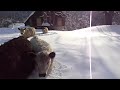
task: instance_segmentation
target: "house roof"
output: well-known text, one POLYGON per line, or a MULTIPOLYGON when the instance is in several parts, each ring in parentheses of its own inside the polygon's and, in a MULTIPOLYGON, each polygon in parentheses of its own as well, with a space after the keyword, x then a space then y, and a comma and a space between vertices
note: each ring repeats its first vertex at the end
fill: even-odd
POLYGON ((27 18, 24 22, 25 23, 35 12, 34 10, 27 18))
MULTIPOLYGON (((60 16, 65 17, 65 15, 61 12, 55 12, 56 17, 57 16, 60 16)), ((24 22, 25 23, 31 16, 35 14, 36 11, 33 11, 27 18, 24 22)))

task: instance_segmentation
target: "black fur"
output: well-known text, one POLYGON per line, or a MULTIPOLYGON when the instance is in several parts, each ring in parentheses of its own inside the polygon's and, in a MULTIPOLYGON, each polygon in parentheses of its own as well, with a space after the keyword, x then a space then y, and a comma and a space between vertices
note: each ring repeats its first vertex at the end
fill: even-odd
POLYGON ((22 36, 21 36, 17 38, 15 38, 9 41, 4 43, 4 44, 0 46, 0 79, 26 79, 32 72, 35 68, 35 59, 34 61, 35 55, 30 42, 22 36))

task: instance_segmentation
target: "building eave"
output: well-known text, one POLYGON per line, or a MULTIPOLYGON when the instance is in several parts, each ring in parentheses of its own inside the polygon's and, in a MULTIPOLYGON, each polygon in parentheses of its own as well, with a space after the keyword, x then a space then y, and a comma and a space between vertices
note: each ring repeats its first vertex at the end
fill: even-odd
POLYGON ((25 23, 36 11, 33 11, 27 18, 24 22, 25 23))

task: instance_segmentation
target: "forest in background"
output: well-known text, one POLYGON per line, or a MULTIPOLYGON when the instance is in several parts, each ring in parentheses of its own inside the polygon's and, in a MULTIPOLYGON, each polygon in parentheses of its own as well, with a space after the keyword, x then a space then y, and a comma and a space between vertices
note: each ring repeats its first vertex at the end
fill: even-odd
MULTIPOLYGON (((78 29, 85 28, 90 26, 90 11, 61 11, 66 15, 65 28, 68 30, 73 30, 78 29)), ((108 25, 106 24, 111 25, 109 24, 116 25, 120 25, 120 11, 92 11, 92 26, 103 25, 108 25)), ((31 14, 32 11, 0 11, 0 27, 6 27, 10 24, 15 23, 23 23, 27 17, 31 14)))

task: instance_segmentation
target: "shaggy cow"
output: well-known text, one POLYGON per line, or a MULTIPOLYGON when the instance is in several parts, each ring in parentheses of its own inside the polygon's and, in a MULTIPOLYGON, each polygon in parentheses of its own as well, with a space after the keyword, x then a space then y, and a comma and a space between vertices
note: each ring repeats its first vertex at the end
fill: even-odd
POLYGON ((52 66, 53 60, 55 56, 55 52, 53 52, 50 45, 45 41, 40 39, 36 36, 34 36, 30 41, 33 47, 34 52, 35 50, 36 55, 35 59, 37 64, 37 67, 39 74, 40 77, 44 77, 49 74, 52 68, 52 66))
POLYGON ((42 30, 43 34, 48 33, 48 28, 46 27, 43 29, 42 30))
POLYGON ((25 37, 26 38, 27 38, 31 37, 35 35, 36 29, 33 27, 27 27, 23 28, 18 28, 19 32, 20 30, 21 35, 25 37))
POLYGON ((29 41, 25 38, 23 36, 19 36, 21 37, 15 38, 9 41, 4 43, 4 44, 0 46, 0 79, 24 79, 28 77, 35 68, 35 61, 34 59, 36 55, 35 55, 31 45, 30 41, 29 41))

